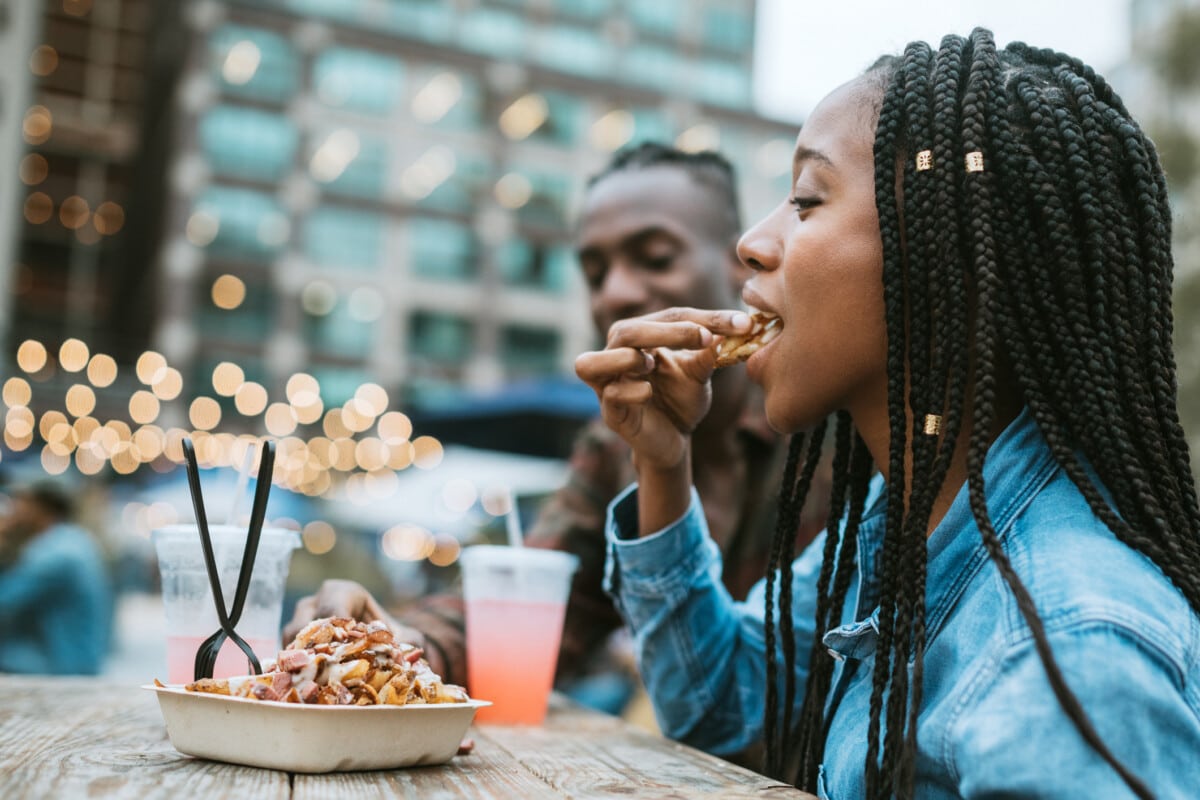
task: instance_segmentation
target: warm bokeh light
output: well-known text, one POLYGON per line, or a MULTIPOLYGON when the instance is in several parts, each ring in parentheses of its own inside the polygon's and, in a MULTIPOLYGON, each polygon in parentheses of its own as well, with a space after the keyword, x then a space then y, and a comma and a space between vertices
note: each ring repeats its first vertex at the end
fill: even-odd
POLYGON ((135 422, 143 425, 151 423, 157 418, 160 412, 160 402, 154 394, 145 390, 139 390, 134 392, 129 401, 129 416, 135 422))
POLYGON ((32 390, 28 381, 18 377, 8 378, 3 385, 2 395, 3 401, 7 407, 28 406, 32 397, 32 390))
POLYGON ((372 424, 375 417, 370 413, 371 409, 368 404, 355 398, 351 398, 342 407, 341 421, 353 433, 365 432, 372 424))
POLYGON ((411 107, 413 115, 418 121, 427 124, 436 123, 462 98, 462 82, 458 76, 450 72, 445 72, 434 76, 413 98, 411 107))
POLYGON ((81 444, 90 441, 95 432, 101 428, 99 421, 92 417, 88 416, 77 418, 72 426, 74 431, 76 440, 81 444))
POLYGON ((70 456, 56 453, 48 445, 43 447, 41 454, 41 460, 42 466, 46 473, 53 475, 58 475, 63 473, 70 466, 71 460, 70 456))
POLYGON ((373 419, 384 413, 387 409, 389 400, 387 392, 380 385, 373 383, 365 383, 358 387, 355 393, 355 398, 358 402, 355 408, 358 412, 373 419))
POLYGON ((389 446, 398 444, 403 441, 408 440, 412 433, 413 428, 409 417, 400 412, 392 411, 384 414, 378 419, 377 428, 379 436, 389 446))
POLYGON ((235 85, 244 85, 253 79, 260 65, 262 57, 261 52, 256 44, 249 40, 241 40, 234 44, 229 50, 221 66, 221 75, 227 83, 235 85))
POLYGON ((30 194, 27 198, 24 205, 24 218, 31 224, 42 224, 50 220, 53 215, 53 202, 48 194, 38 191, 30 194))
POLYGON ((220 396, 233 397, 245 381, 244 372, 240 366, 228 361, 222 361, 214 369, 212 375, 212 384, 215 392, 220 396))
POLYGON ((433 552, 435 545, 434 535, 429 531, 416 525, 397 525, 384 533, 381 542, 381 546, 385 555, 395 560, 415 561, 427 558, 433 552))
POLYGON ((88 364, 90 353, 87 345, 81 340, 74 338, 69 338, 62 343, 59 350, 59 364, 66 372, 77 372, 83 370, 88 364))
POLYGON ((47 359, 47 351, 41 343, 35 340, 26 340, 18 347, 16 357, 18 366, 27 373, 35 373, 39 371, 45 366, 47 359))
POLYGON ((123 208, 118 204, 112 201, 103 201, 96 209, 92 218, 93 225, 96 231, 103 235, 114 235, 122 229, 125 221, 125 214, 123 208))
POLYGON ((358 442, 355 448, 355 461, 364 472, 382 468, 386 463, 388 455, 388 448, 379 439, 368 437, 358 442))
POLYGON ((165 435, 162 429, 154 425, 144 425, 134 432, 132 440, 140 452, 143 461, 152 461, 162 454, 165 443, 165 435))
POLYGON ((73 430, 71 430, 67 417, 57 410, 51 410, 42 414, 41 418, 38 422, 38 430, 42 437, 47 441, 54 441, 54 440, 63 438, 67 435, 62 432, 55 436, 55 429, 64 424, 71 432, 73 440, 73 430))
POLYGON ((717 150, 720 145, 720 132, 714 125, 707 123, 700 123, 681 133, 676 139, 676 146, 686 152, 693 153, 708 150, 717 150))
POLYGON ((169 367, 161 373, 161 378, 152 385, 152 391, 160 400, 169 401, 175 399, 182 392, 182 375, 177 369, 169 367))
MULTIPOLYGON (((74 452, 76 468, 84 475, 95 475, 102 471, 107 461, 101 455, 90 448, 81 448, 74 452)), ((52 445, 48 445, 54 452, 64 455, 69 455, 69 453, 63 453, 56 449, 52 445)))
POLYGON ((520 173, 512 172, 501 177, 495 185, 493 193, 496 200, 502 207, 515 210, 522 207, 528 203, 532 196, 533 189, 529 179, 520 173))
POLYGON ((43 105, 34 105, 28 109, 25 115, 22 128, 25 141, 30 144, 37 145, 44 143, 50 138, 53 126, 53 120, 51 112, 43 105))
POLYGON ((360 143, 356 134, 351 129, 339 129, 332 132, 317 148, 310 161, 309 170, 314 179, 326 184, 339 178, 360 153, 360 143))
POLYGON ((87 376, 90 383, 97 388, 103 388, 109 386, 115 381, 118 371, 117 364, 111 356, 104 354, 94 354, 87 364, 87 376))
POLYGON ((510 139, 516 141, 525 139, 540 127, 547 119, 549 110, 547 101, 538 93, 529 93, 519 98, 504 110, 499 117, 499 126, 503 134, 510 139))
POLYGON ((456 478, 449 481, 443 486, 441 494, 443 502, 447 509, 458 514, 464 513, 472 507, 478 498, 478 491, 473 482, 463 478, 456 478))
POLYGON ((412 441, 414 449, 414 463, 418 468, 427 470, 435 468, 441 463, 444 454, 442 445, 438 440, 430 436, 422 436, 412 441))
POLYGON ((126 445, 115 452, 111 455, 110 462, 114 471, 122 475, 129 475, 136 471, 140 465, 140 461, 132 445, 126 445))
POLYGON ((378 500, 383 500, 393 496, 399 491, 400 483, 397 474, 387 469, 380 468, 369 472, 364 477, 364 483, 367 494, 378 500))
POLYGON ((166 433, 163 446, 163 454, 171 461, 177 463, 182 463, 185 459, 182 447, 182 442, 187 436, 187 432, 178 428, 170 428, 166 433))
POLYGON ((433 549, 427 558, 434 566, 445 567, 454 564, 461 554, 461 545, 454 537, 448 534, 440 533, 435 536, 433 549))
POLYGON ((213 303, 221 309, 230 310, 234 309, 241 305, 245 299, 246 289, 244 282, 238 277, 228 274, 223 274, 216 279, 212 285, 211 294, 213 303))
POLYGON ((81 417, 91 414, 95 407, 96 401, 95 394, 91 387, 83 384, 74 384, 67 390, 65 397, 65 405, 67 410, 72 416, 81 417))
POLYGON ((285 392, 289 402, 297 406, 306 406, 312 403, 311 395, 316 395, 319 399, 320 387, 316 378, 306 373, 295 373, 286 381, 285 392))
POLYGON ((5 432, 20 440, 32 436, 35 425, 34 414, 27 407, 14 407, 9 410, 5 417, 5 432))
POLYGON ((25 450, 32 444, 33 438, 32 431, 23 436, 17 436, 6 426, 4 430, 3 439, 5 445, 11 452, 20 452, 25 450))
POLYGON ((389 443, 389 455, 387 463, 387 467, 392 470, 400 471, 406 469, 411 466, 415 457, 415 449, 410 441, 398 441, 395 443, 389 443))
POLYGON ((202 431, 207 431, 214 428, 219 424, 221 417, 221 409, 216 400, 208 397, 197 397, 192 402, 189 408, 189 419, 194 427, 202 431))
POLYGON ((282 402, 276 402, 269 405, 266 411, 264 419, 268 432, 277 437, 287 436, 293 433, 297 426, 297 419, 295 411, 290 405, 282 402))
POLYGON ((624 109, 614 109, 601 116, 592 126, 589 133, 589 139, 594 148, 608 152, 615 151, 629 142, 635 131, 635 120, 632 114, 624 109))
POLYGON ((353 470, 357 467, 356 456, 356 444, 352 439, 346 438, 338 438, 334 440, 332 445, 335 451, 335 455, 333 461, 332 466, 339 471, 345 472, 353 470))
POLYGON ((35 48, 30 58, 30 69, 32 73, 40 77, 50 76, 57 68, 59 64, 58 52, 52 46, 43 44, 35 48))
POLYGON ((166 360, 160 353, 153 351, 146 351, 141 354, 136 363, 136 373, 139 380, 144 384, 152 387, 166 377, 166 372, 168 368, 166 360))
POLYGON ((216 239, 220 229, 220 221, 218 217, 206 211, 198 210, 189 217, 185 227, 185 235, 189 243, 198 247, 206 246, 216 239))
POLYGON ((505 486, 489 486, 482 491, 480 499, 483 509, 488 513, 494 516, 504 516, 512 509, 512 493, 510 488, 505 486))
POLYGON ((342 410, 340 407, 331 409, 325 413, 323 421, 323 429, 326 436, 334 440, 345 437, 350 437, 353 433, 345 424, 342 418, 342 410))
POLYGON ((408 196, 414 199, 422 199, 429 196, 439 186, 454 174, 457 168, 457 161, 453 150, 443 145, 434 145, 403 171, 400 178, 400 188, 408 196))
POLYGON ((330 551, 336 543, 337 538, 335 529, 327 522, 316 520, 305 525, 301 534, 304 547, 311 553, 315 555, 321 555, 330 551))
POLYGON ((247 381, 240 386, 234 395, 235 405, 239 413, 246 416, 254 416, 263 412, 268 402, 268 394, 265 388, 257 382, 247 381))
POLYGON ((90 206, 85 199, 77 195, 72 195, 64 200, 60 206, 59 218, 63 226, 74 231, 86 224, 90 217, 90 206))
POLYGON ((45 180, 49 171, 47 158, 37 153, 30 153, 24 157, 20 163, 19 174, 21 181, 27 185, 34 186, 45 180))

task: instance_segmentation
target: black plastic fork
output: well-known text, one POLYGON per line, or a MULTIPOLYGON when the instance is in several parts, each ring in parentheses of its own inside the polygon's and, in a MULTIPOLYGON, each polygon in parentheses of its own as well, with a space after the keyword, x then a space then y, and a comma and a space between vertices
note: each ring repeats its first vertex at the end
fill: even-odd
POLYGON ((235 629, 243 610, 257 552, 271 483, 275 453, 274 443, 269 440, 264 442, 254 500, 232 609, 227 612, 221 586, 202 496, 198 464, 192 442, 185 438, 183 443, 189 483, 207 571, 212 591, 220 628, 203 642, 197 650, 194 666, 194 679, 211 678, 217 657, 226 638, 234 642, 247 656, 249 668, 253 674, 261 674, 261 665, 254 651, 237 633, 235 629))

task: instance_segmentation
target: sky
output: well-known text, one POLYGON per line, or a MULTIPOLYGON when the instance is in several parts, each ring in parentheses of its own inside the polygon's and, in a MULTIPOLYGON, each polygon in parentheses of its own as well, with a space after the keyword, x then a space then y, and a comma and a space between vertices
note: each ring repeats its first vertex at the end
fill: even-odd
POLYGON ((923 39, 934 45, 948 32, 965 35, 978 24, 991 28, 1000 46, 1014 40, 1064 51, 1084 60, 1103 74, 1122 62, 1128 54, 1129 0, 848 0, 757 0, 754 92, 756 109, 767 116, 786 121, 800 122, 822 96, 862 71, 882 53, 899 53, 910 40, 923 39))

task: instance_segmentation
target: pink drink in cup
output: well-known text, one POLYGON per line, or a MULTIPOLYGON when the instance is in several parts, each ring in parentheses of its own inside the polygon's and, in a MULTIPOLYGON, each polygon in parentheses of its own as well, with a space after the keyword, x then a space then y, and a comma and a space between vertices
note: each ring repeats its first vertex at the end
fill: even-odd
POLYGON ((492 701, 492 707, 480 709, 476 719, 486 723, 511 724, 538 724, 544 719, 555 672, 571 579, 579 560, 571 554, 537 548, 492 546, 467 547, 460 559, 466 608, 468 689, 473 698, 492 701))
MULTIPOLYGON (((167 625, 167 681, 173 685, 193 681, 195 654, 199 644, 218 630, 219 625, 197 529, 191 524, 169 526, 154 532, 153 537, 159 563, 167 625)), ((292 552, 301 543, 298 533, 285 529, 263 529, 244 608, 235 630, 251 647, 260 661, 275 657, 280 647, 279 635, 285 586, 292 552)), ((209 526, 226 607, 232 607, 245 542, 246 528, 231 526, 209 526)), ((236 645, 227 640, 223 645, 214 668, 214 677, 227 677, 250 672, 246 657, 236 645)))

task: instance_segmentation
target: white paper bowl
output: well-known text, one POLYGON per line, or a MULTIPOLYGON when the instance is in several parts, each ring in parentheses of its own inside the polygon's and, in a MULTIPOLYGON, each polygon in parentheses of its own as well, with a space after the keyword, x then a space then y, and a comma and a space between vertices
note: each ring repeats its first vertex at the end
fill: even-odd
POLYGON ((454 756, 478 708, 490 705, 488 701, 404 706, 335 706, 278 703, 186 691, 179 686, 144 686, 157 694, 171 744, 182 753, 207 759, 273 769, 308 773, 384 769, 445 763, 454 756))

